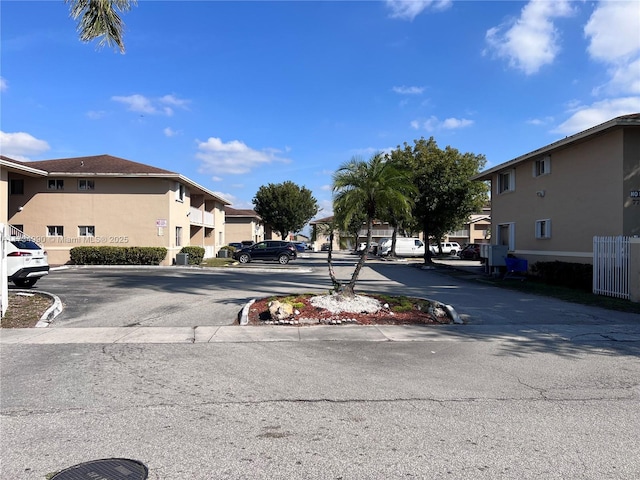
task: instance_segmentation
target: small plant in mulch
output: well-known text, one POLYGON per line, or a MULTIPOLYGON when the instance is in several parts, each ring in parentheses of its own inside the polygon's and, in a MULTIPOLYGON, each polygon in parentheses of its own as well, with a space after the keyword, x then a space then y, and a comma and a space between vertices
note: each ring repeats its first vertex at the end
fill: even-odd
POLYGON ((36 293, 10 292, 8 299, 8 308, 0 322, 1 328, 30 328, 35 326, 47 309, 51 307, 53 302, 50 297, 36 293))
POLYGON ((268 325, 273 324, 296 325, 331 324, 389 325, 432 325, 452 323, 452 319, 442 304, 430 300, 412 297, 377 294, 359 294, 357 295, 372 297, 380 302, 381 308, 375 312, 351 312, 345 311, 337 313, 313 305, 310 300, 320 294, 307 293, 295 295, 266 297, 255 301, 249 309, 249 325, 268 325), (275 301, 293 306, 293 314, 285 319, 276 319, 272 318, 269 307, 275 301))

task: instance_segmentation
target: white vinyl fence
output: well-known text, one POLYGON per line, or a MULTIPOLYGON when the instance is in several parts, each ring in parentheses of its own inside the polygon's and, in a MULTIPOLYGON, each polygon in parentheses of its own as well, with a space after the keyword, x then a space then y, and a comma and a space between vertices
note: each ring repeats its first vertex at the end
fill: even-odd
POLYGON ((621 298, 626 299, 630 299, 630 241, 629 237, 619 236, 598 236, 593 238, 593 293, 596 294, 621 298))
POLYGON ((0 223, 0 317, 3 317, 8 307, 8 286, 6 256, 6 246, 5 242, 8 241, 8 232, 7 225, 0 223))

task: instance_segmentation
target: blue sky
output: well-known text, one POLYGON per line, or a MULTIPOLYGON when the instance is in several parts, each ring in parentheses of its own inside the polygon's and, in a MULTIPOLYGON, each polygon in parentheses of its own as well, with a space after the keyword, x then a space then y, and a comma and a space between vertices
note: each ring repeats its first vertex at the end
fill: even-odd
POLYGON ((344 162, 433 136, 440 146, 486 155, 488 168, 620 115, 640 112, 640 1, 599 1, 331 1, 141 1, 124 15, 126 53, 80 41, 64 1, 1 1, 0 115, 1 154, 20 160, 38 160, 108 154, 176 171, 229 200, 235 208, 252 208, 251 200, 260 186, 290 180, 311 190, 322 209, 318 217, 331 214, 331 174, 344 162))

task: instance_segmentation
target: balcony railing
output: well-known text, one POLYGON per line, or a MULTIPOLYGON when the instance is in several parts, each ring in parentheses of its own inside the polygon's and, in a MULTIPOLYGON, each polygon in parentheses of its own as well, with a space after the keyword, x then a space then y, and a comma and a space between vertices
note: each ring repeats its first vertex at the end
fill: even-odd
POLYGON ((214 227, 214 214, 211 212, 206 212, 194 207, 190 207, 189 214, 189 220, 191 224, 201 225, 210 227, 214 227))

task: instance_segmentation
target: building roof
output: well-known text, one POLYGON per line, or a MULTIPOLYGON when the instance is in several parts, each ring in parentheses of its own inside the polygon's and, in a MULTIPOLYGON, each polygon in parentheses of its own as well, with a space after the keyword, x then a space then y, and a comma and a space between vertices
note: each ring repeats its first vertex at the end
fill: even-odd
POLYGON ((329 224, 333 222, 334 218, 334 216, 330 216, 326 217, 310 221, 309 223, 310 225, 321 224, 329 224))
POLYGON ((513 167, 532 158, 534 158, 568 146, 616 128, 632 126, 635 127, 640 127, 640 113, 635 113, 617 117, 588 129, 550 144, 479 173, 472 178, 472 180, 490 180, 493 174, 504 169, 513 167))
POLYGON ((24 164, 23 162, 19 162, 2 155, 0 155, 0 165, 8 170, 18 172, 24 175, 35 176, 47 176, 47 172, 24 164))
POLYGON ((47 171, 51 175, 67 175, 71 174, 76 175, 98 175, 102 174, 125 175, 177 175, 177 173, 140 163, 109 155, 100 155, 39 161, 19 162, 18 163, 47 171))
POLYGON ((7 161, 16 166, 45 172, 47 176, 87 176, 116 177, 127 178, 136 177, 165 178, 182 182, 186 184, 199 193, 212 197, 225 205, 230 205, 229 201, 178 173, 125 159, 109 155, 101 155, 26 162, 18 161, 2 156, 2 160, 7 161))
POLYGON ((229 207, 225 207, 225 217, 238 217, 255 218, 261 221, 261 218, 254 210, 250 209, 236 209, 229 207))

